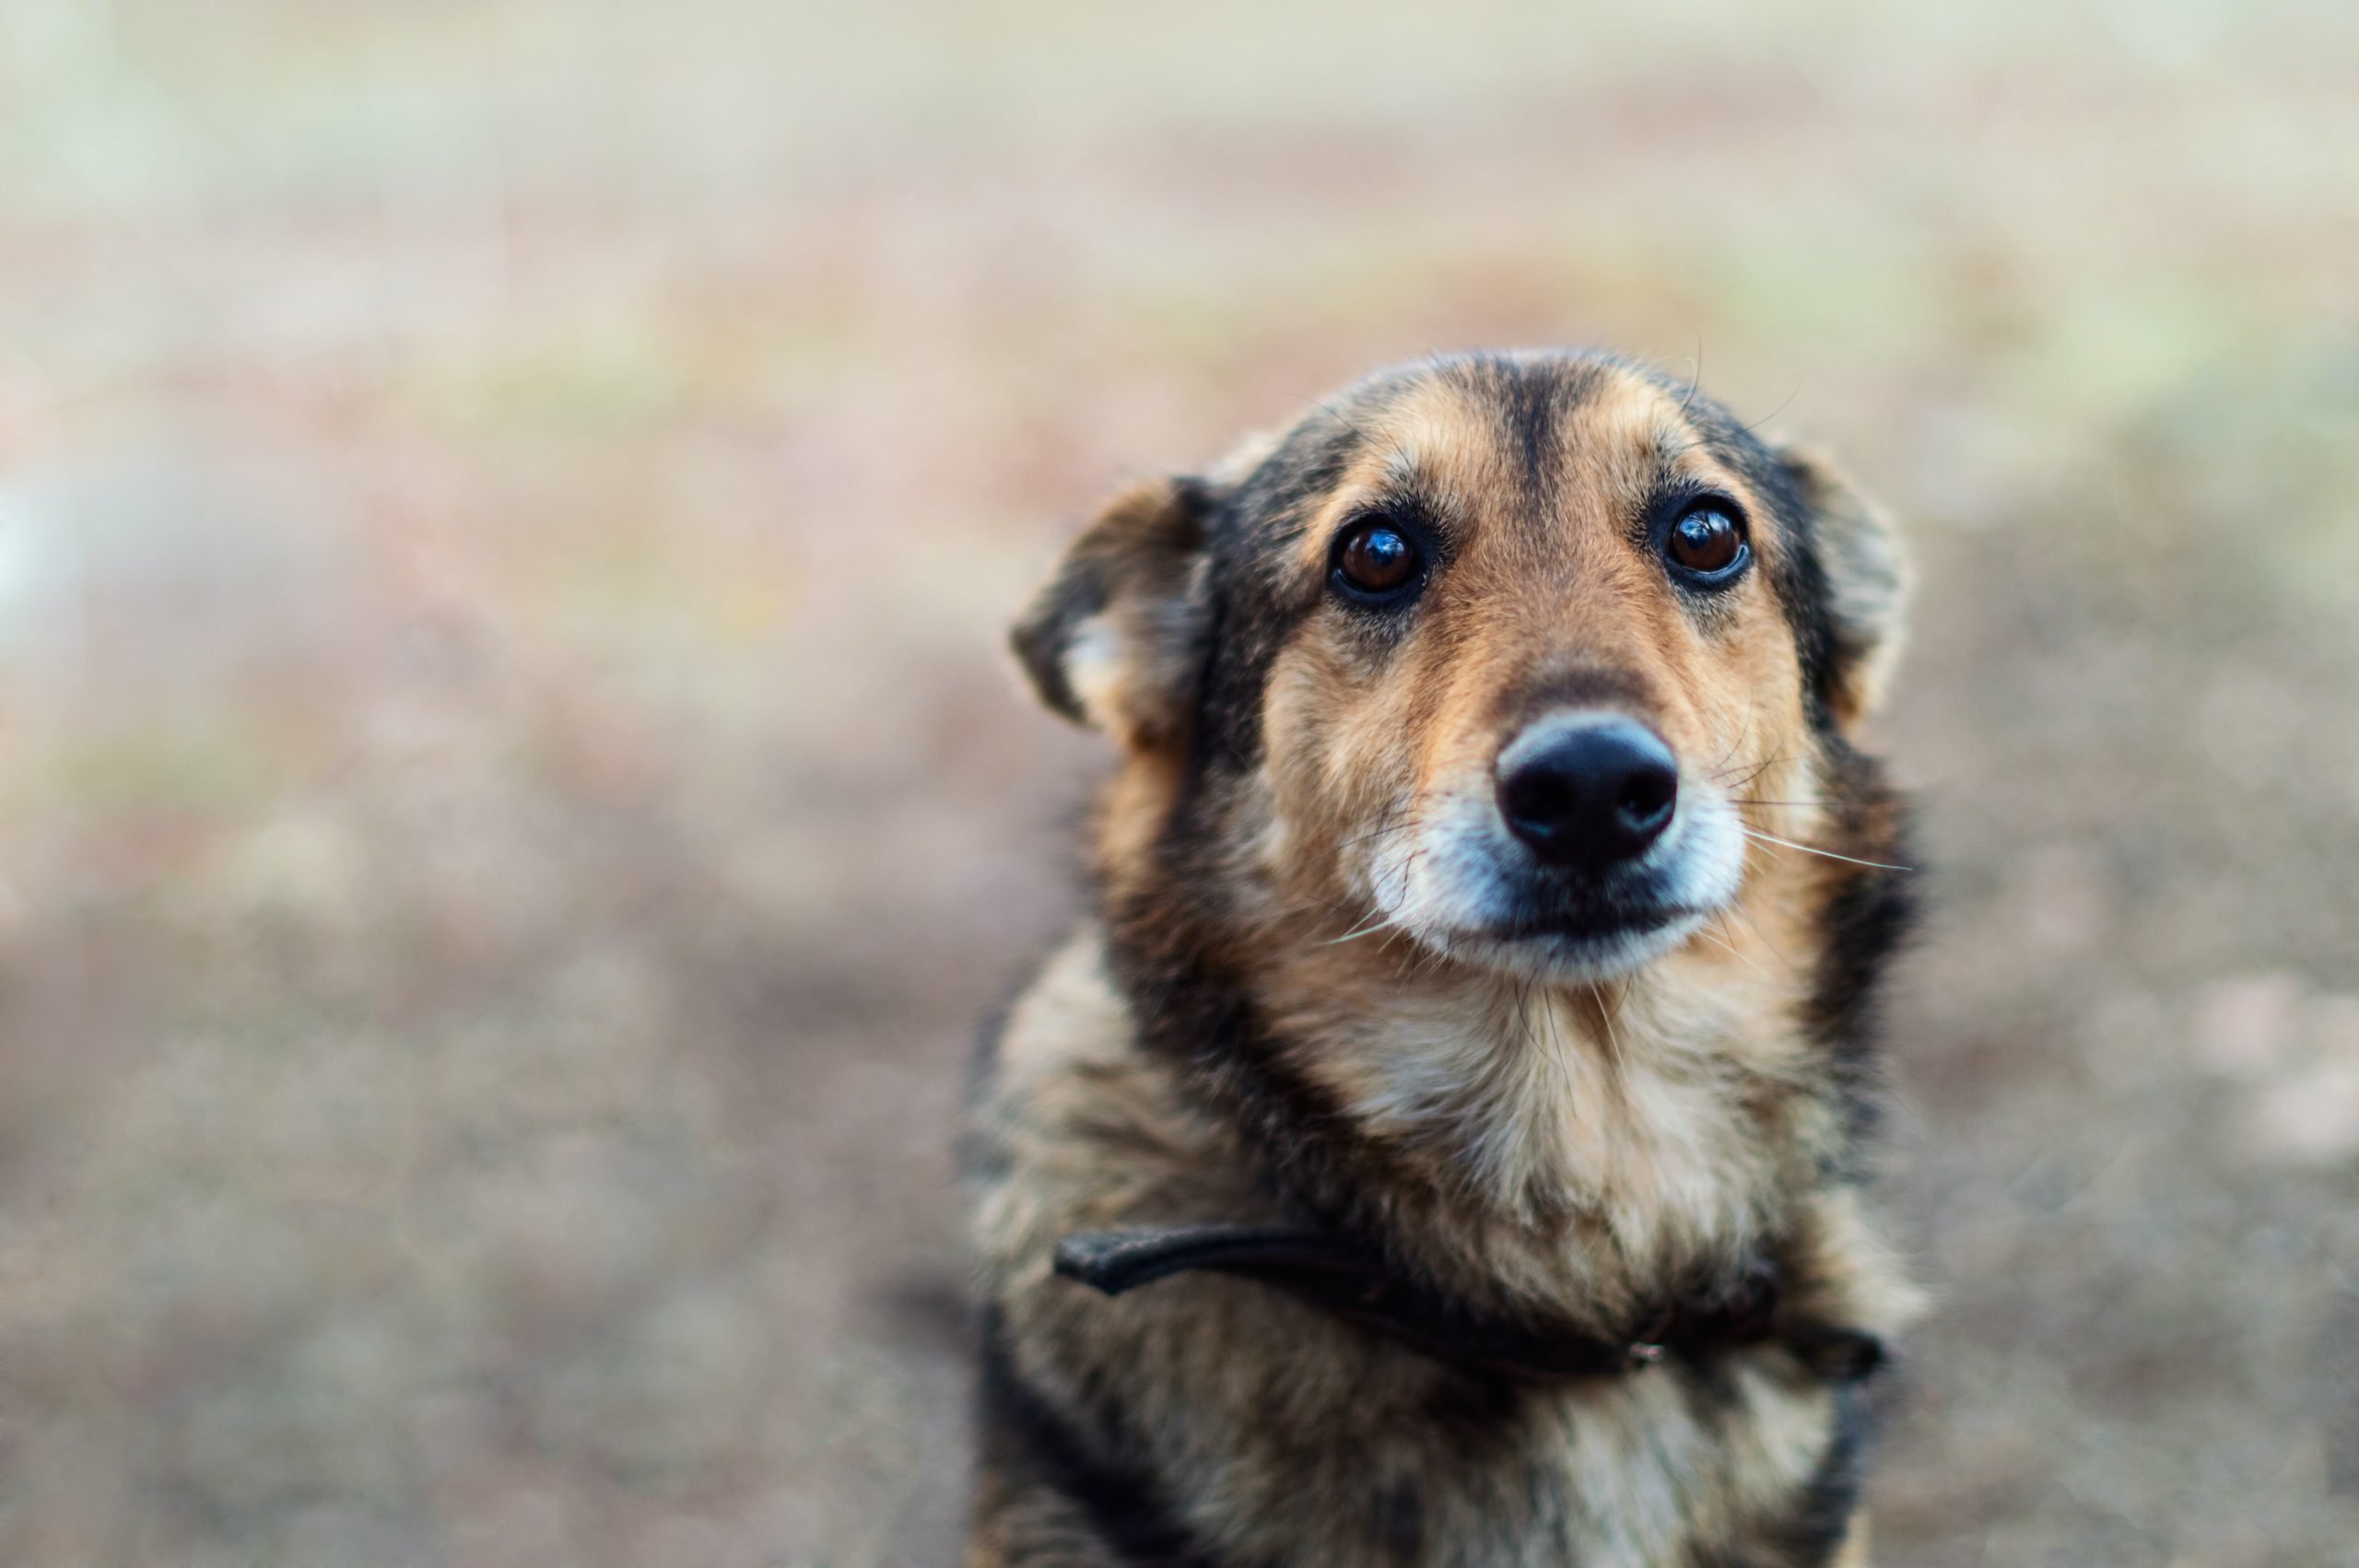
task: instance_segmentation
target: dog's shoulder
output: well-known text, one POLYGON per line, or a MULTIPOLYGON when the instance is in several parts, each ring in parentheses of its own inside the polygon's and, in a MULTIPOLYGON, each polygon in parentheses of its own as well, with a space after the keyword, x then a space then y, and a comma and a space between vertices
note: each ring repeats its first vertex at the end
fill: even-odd
POLYGON ((1070 1234, 1126 1226, 1273 1217, 1234 1132, 1192 1101, 1169 1063, 1140 1047, 1133 1009, 1109 972, 1103 930, 1090 921, 1055 951, 1008 1010, 979 1074, 963 1145, 965 1174, 974 1207, 978 1259, 987 1292, 1000 1299, 1034 1290, 1062 1295, 1070 1283, 1047 1278, 1056 1243, 1070 1234))

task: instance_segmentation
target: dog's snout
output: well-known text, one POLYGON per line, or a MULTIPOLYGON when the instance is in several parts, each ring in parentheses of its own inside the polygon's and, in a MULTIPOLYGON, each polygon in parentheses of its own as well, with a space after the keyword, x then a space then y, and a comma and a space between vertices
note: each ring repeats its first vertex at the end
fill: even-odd
POLYGON ((1544 719, 1530 726, 1501 753, 1496 769, 1499 811, 1510 829, 1540 860, 1554 865, 1601 868, 1638 857, 1658 838, 1673 816, 1678 790, 1677 761, 1664 743, 1640 723, 1620 716, 1587 715, 1544 719))

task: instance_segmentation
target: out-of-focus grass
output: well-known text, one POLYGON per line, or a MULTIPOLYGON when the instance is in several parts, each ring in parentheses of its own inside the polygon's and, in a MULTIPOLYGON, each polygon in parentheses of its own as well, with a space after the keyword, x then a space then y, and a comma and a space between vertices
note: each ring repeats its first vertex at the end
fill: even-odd
POLYGON ((1895 1017, 1907 1103, 1895 1188, 1940 1295, 1877 1482, 1879 1546, 1906 1563, 2341 1562, 2359 1533, 2359 879, 2358 528, 2359 16, 2346 7, 1657 6, 1605 19, 1509 1, 1457 9, 598 6, 0 3, 0 1558, 13 1563, 897 1563, 946 1559, 965 1464, 957 1205, 946 1153, 968 1024, 1070 909, 1061 827, 1095 753, 1024 706, 1000 663, 999 632, 1070 521, 1126 473, 1193 461, 1374 363, 1463 343, 1596 342, 1691 369, 1746 415, 1831 444, 1915 526, 1925 568, 1920 632, 1890 740, 1926 793, 1942 913, 1895 1017))

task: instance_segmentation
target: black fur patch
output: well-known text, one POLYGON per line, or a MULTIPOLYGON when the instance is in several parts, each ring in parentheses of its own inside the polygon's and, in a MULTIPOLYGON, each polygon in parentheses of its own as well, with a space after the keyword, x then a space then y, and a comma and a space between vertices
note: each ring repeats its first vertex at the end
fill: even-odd
MULTIPOLYGON (((1198 921, 1173 905, 1168 886, 1164 895, 1114 913, 1109 948, 1117 981, 1131 1000, 1143 1045, 1180 1068, 1183 1082, 1227 1117, 1240 1122, 1262 1159, 1264 1186, 1309 1221, 1358 1238, 1369 1230, 1356 1221, 1354 1193, 1369 1188, 1352 1175, 1372 1158, 1336 1106, 1321 1092, 1285 1069, 1273 1042, 1241 986, 1221 973, 1197 935, 1198 921)), ((1177 887, 1186 887, 1176 870, 1201 853, 1184 803, 1163 849, 1177 887)))
MULTIPOLYGON (((1833 828, 1827 845, 1834 852, 1877 865, 1831 864, 1832 877, 1819 918, 1824 941, 1803 1023, 1828 1051, 1845 1109, 1851 1155, 1860 1157, 1879 1119, 1880 1082, 1877 1071, 1878 1007, 1885 974, 1917 923, 1918 901, 1912 880, 1919 872, 1908 837, 1906 808, 1874 761, 1831 735, 1826 742, 1826 791, 1833 828)), ((1861 1179, 1866 1172, 1854 1167, 1838 1173, 1849 1179, 1861 1179)))
POLYGON ((1443 362, 1445 370, 1454 380, 1493 402, 1498 409, 1506 450, 1514 455, 1527 512, 1544 526, 1552 522, 1558 492, 1562 424, 1569 412, 1597 383, 1602 370, 1599 363, 1568 358, 1518 359, 1497 356, 1478 356, 1443 362))
POLYGON ((1376 1500, 1376 1535, 1393 1562, 1414 1562, 1424 1555, 1426 1527, 1424 1501, 1416 1484, 1402 1479, 1383 1489, 1376 1500))
POLYGON ((1825 1568, 1845 1544, 1858 1509, 1866 1446, 1872 1425, 1865 1394, 1856 1385, 1835 1389, 1834 1428, 1818 1462, 1802 1485, 1790 1512, 1750 1531, 1746 1544, 1740 1547, 1707 1546, 1695 1549, 1685 1558, 1689 1568, 1825 1568))
POLYGON ((1858 1509, 1865 1453, 1871 1431, 1868 1403, 1863 1390, 1855 1385, 1835 1388, 1835 1428, 1825 1451, 1804 1487, 1796 1512, 1773 1533, 1773 1541, 1795 1568, 1821 1568, 1840 1550, 1858 1509))
POLYGON ((984 1322, 978 1391, 983 1462, 1016 1485, 1041 1486, 1071 1503, 1113 1561, 1132 1568, 1239 1568, 1206 1552, 1167 1504, 1155 1480, 1133 1460, 1102 1454, 1022 1381, 1007 1356, 1003 1328, 992 1314, 984 1322))

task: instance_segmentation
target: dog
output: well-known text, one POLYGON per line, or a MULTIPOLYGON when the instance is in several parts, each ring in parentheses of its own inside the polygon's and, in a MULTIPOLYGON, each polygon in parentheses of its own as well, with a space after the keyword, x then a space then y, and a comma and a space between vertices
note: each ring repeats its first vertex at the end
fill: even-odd
POLYGON ((965 1142, 981 1300, 980 1432, 967 1565, 1792 1565, 1867 1561, 1860 1492, 1872 1374, 1919 1301, 1866 1195, 1880 1090, 1872 1042, 1879 983, 1912 918, 1906 803, 1858 742, 1899 649, 1907 579, 1892 530, 1822 458, 1762 440, 1691 385, 1613 357, 1556 351, 1439 357, 1377 373, 1198 474, 1135 485, 1084 531, 1013 634, 1019 662, 1050 709, 1109 735, 1121 755, 1090 830, 1096 914, 1050 958, 983 1047, 965 1142))

